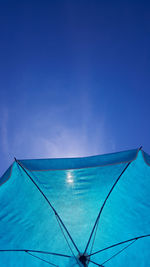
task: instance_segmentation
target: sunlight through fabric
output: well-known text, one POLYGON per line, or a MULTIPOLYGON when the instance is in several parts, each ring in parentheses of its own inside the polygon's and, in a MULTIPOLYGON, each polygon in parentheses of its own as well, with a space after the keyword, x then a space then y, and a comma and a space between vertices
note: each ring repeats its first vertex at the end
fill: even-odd
POLYGON ((0 179, 0 201, 1 205, 0 214, 0 266, 29 266, 33 267, 48 266, 67 267, 108 266, 124 267, 145 266, 149 260, 150 234, 150 193, 150 156, 140 149, 136 149, 117 153, 81 158, 68 158, 21 160, 15 159, 15 161, 0 179))

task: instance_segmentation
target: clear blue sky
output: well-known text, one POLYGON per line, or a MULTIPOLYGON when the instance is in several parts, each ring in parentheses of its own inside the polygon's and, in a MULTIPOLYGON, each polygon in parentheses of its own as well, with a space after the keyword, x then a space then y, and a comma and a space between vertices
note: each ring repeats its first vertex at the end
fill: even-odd
POLYGON ((17 159, 26 158, 84 156, 96 154, 106 153, 135 148, 143 145, 144 150, 150 154, 150 25, 150 1, 131 1, 72 0, 14 1, 0 0, 0 7, 0 176, 13 160, 14 155, 17 159))

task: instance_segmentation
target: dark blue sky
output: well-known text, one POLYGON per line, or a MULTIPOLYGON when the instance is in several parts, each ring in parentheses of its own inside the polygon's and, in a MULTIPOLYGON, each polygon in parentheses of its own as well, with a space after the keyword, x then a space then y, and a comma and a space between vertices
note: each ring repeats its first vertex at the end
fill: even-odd
POLYGON ((0 0, 0 7, 0 176, 13 160, 14 155, 18 158, 26 158, 84 156, 89 155, 113 152, 139 147, 139 145, 143 145, 144 150, 150 153, 150 64, 150 1, 109 1, 91 0, 31 1, 15 1, 0 0))

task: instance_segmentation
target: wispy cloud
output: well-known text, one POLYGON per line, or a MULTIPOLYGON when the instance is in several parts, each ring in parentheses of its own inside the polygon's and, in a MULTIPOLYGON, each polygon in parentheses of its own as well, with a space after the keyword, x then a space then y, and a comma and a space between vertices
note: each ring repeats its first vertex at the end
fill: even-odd
POLYGON ((44 137, 39 138, 38 144, 40 144, 39 148, 41 147, 49 157, 75 157, 86 156, 91 154, 95 154, 95 150, 92 146, 92 139, 90 142, 89 137, 89 136, 85 134, 86 133, 82 131, 77 129, 61 128, 60 133, 55 136, 49 139, 47 138, 42 138, 44 137))
POLYGON ((75 117, 75 109, 73 116, 66 119, 66 114, 70 112, 70 106, 62 108, 63 107, 58 108, 56 113, 56 107, 47 112, 39 110, 39 111, 24 119, 23 123, 19 123, 19 119, 16 123, 10 122, 8 109, 3 109, 1 120, 1 136, 3 153, 12 160, 14 156, 18 158, 24 158, 67 157, 80 157, 106 153, 115 151, 115 144, 106 127, 106 119, 104 114, 100 114, 98 118, 94 118, 90 94, 84 92, 82 96, 79 100, 78 105, 82 107, 82 111, 78 116, 78 122, 75 117), (65 114, 65 119, 62 115, 62 109, 65 114))
POLYGON ((107 135, 105 132, 104 125, 100 123, 97 127, 93 125, 90 131, 89 129, 89 125, 82 127, 84 128, 78 126, 76 127, 63 126, 61 123, 56 122, 49 127, 53 128, 52 130, 44 127, 42 130, 35 127, 34 131, 30 131, 25 128, 16 134, 13 143, 12 149, 17 157, 28 158, 53 157, 76 157, 100 154, 108 152, 107 149, 107 135))

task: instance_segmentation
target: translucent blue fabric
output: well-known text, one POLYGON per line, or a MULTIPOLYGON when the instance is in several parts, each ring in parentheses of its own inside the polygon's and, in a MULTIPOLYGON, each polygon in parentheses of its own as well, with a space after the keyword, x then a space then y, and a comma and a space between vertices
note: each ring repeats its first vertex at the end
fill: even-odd
POLYGON ((107 196, 118 177, 121 176, 111 193, 102 212, 94 233, 87 248, 86 255, 92 255, 89 258, 88 266, 95 266, 99 265, 120 267, 149 266, 149 257, 150 237, 134 240, 94 254, 96 252, 117 243, 140 236, 150 234, 150 171, 149 162, 150 157, 145 152, 136 150, 122 152, 92 157, 82 158, 60 159, 19 160, 13 163, 0 180, 0 251, 0 266, 52 266, 67 267, 84 266, 79 259, 79 252, 82 254, 85 250, 91 232, 99 212, 107 196), (63 223, 70 234, 71 238, 68 235, 63 225, 63 223), (46 197, 50 204, 50 206, 43 196, 42 192, 46 197), (58 255, 45 254, 45 252, 57 254, 58 255), (1 251, 3 250, 14 250, 12 251, 1 251), (37 189, 40 188, 41 192, 37 189))

